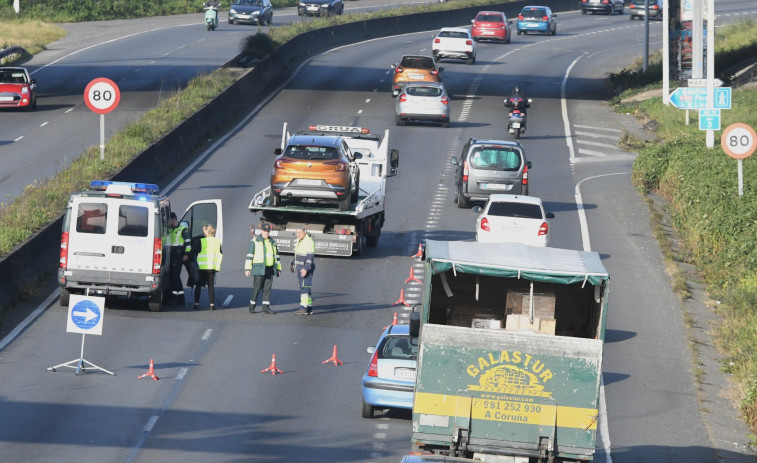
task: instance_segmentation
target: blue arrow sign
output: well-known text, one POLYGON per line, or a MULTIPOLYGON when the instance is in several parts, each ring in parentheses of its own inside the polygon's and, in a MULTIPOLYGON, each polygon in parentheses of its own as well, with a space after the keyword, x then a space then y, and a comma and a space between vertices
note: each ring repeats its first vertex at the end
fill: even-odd
POLYGON ((99 308, 93 301, 87 300, 82 300, 73 307, 71 311, 71 321, 79 328, 85 330, 91 329, 97 326, 100 321, 101 313, 99 308))
MULTIPOLYGON (((670 101, 676 108, 683 109, 707 109, 707 89, 698 87, 697 88, 683 87, 679 87, 672 92, 670 96, 670 101)), ((721 87, 719 88, 714 88, 714 109, 731 109, 731 87, 721 87)))

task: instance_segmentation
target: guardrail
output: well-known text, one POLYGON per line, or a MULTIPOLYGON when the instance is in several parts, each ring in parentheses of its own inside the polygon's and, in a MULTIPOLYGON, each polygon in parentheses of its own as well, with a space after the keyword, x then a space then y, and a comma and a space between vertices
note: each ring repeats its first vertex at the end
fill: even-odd
MULTIPOLYGON (((111 180, 166 184, 180 171, 176 166, 185 165, 200 154, 198 148, 208 137, 209 131, 238 119, 259 103, 305 60, 326 50, 347 44, 375 38, 434 29, 461 23, 461 18, 474 18, 476 13, 482 9, 504 11, 508 17, 515 17, 524 6, 532 4, 532 0, 520 1, 436 12, 381 18, 333 26, 304 33, 284 44, 274 53, 257 62, 254 68, 245 73, 225 91, 154 144, 141 152, 120 172, 111 180)), ((62 217, 59 217, 0 260, 0 301, 7 303, 22 295, 25 289, 33 287, 42 276, 55 274, 58 265, 62 217)), ((576 10, 576 0, 541 0, 540 4, 548 6, 555 12, 576 10)), ((390 91, 388 84, 385 91, 390 91)))

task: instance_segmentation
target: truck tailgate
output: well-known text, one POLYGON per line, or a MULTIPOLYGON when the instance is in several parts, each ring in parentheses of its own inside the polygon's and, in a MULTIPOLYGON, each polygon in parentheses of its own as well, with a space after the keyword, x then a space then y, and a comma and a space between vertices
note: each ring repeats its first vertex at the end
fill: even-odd
POLYGON ((552 442, 560 456, 589 460, 594 455, 603 344, 601 340, 545 335, 537 333, 476 328, 474 336, 470 328, 427 323, 422 326, 413 414, 413 442, 441 445, 452 443, 453 439, 467 439, 468 450, 484 449, 495 452, 536 452, 540 443, 552 442))

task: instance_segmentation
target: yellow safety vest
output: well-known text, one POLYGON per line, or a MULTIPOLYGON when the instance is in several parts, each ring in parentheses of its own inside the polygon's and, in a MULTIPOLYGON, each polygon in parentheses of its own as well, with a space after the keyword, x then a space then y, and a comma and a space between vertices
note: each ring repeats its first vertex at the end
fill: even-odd
POLYGON ((197 256, 197 263, 200 270, 213 270, 220 271, 223 256, 221 250, 221 243, 219 239, 212 237, 206 237, 201 239, 201 249, 197 256))

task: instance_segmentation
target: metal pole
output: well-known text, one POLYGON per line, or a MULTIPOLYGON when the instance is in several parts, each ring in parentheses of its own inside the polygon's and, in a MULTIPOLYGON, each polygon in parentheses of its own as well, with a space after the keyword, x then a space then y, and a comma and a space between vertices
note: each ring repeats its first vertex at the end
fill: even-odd
POLYGON ((704 39, 704 27, 703 18, 704 14, 703 3, 706 0, 693 0, 692 21, 692 63, 691 78, 700 78, 704 77, 703 61, 704 53, 703 47, 704 39))
MULTIPOLYGON (((707 70, 707 87, 706 91, 707 95, 707 109, 714 109, 714 73, 715 69, 714 62, 714 49, 715 23, 714 0, 708 0, 707 5, 707 56, 706 60, 707 70)), ((713 148, 715 144, 715 137, 714 130, 706 130, 706 147, 713 148)))
POLYGON ((743 197, 743 164, 742 159, 738 159, 738 185, 739 197, 743 197))
POLYGON ((663 55, 662 60, 663 91, 662 100, 664 105, 670 105, 669 97, 670 93, 670 45, 669 10, 669 5, 670 1, 663 1, 663 55))
POLYGON ((100 114, 100 160, 104 160, 105 144, 105 129, 104 114, 100 114))
POLYGON ((645 6, 644 29, 644 44, 643 67, 643 71, 645 75, 648 69, 649 57, 649 0, 645 0, 645 6))

